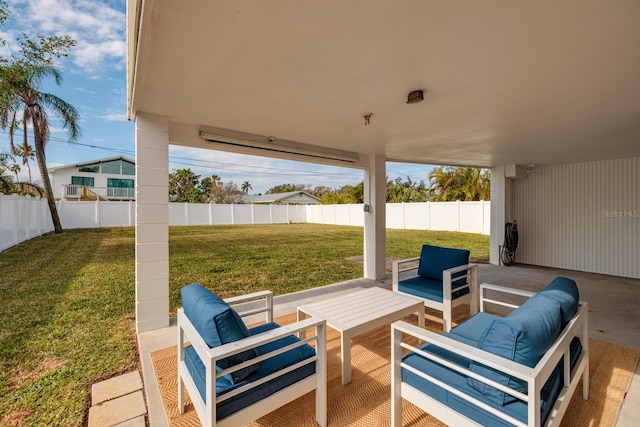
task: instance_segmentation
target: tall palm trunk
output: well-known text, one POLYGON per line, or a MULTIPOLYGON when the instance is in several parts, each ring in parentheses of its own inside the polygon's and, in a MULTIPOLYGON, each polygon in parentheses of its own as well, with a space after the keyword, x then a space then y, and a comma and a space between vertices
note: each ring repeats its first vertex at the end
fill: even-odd
POLYGON ((37 115, 33 115, 34 119, 32 120, 34 135, 34 142, 37 162, 43 183, 43 186, 47 199, 48 206, 50 211, 55 233, 63 233, 63 231, 57 209, 46 165, 46 158, 40 127, 38 120, 37 115))

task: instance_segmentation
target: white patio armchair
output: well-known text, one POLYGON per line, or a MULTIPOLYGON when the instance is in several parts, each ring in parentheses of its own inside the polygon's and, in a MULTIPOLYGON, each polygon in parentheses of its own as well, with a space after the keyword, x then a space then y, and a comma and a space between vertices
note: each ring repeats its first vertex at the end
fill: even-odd
POLYGON ((282 327, 272 322, 273 312, 271 291, 264 291, 224 301, 200 285, 192 284, 182 288, 183 308, 178 309, 178 404, 181 414, 184 409, 184 386, 204 427, 243 426, 314 390, 316 421, 321 426, 326 426, 326 328, 324 319, 311 318, 282 327), (264 312, 266 323, 250 329, 246 328, 241 318, 264 312), (256 301, 263 306, 238 313, 228 303, 245 308, 250 301, 255 307, 256 301), (305 339, 299 339, 296 334, 307 331, 305 339))
POLYGON ((392 291, 403 293, 422 299, 425 306, 442 312, 444 333, 450 331, 452 327, 452 311, 454 307, 463 304, 470 304, 470 315, 477 313, 477 264, 469 263, 469 250, 446 248, 428 245, 423 245, 420 256, 394 261, 392 265, 392 291), (414 265, 402 270, 403 273, 415 270, 417 273, 400 281, 401 265, 411 263, 414 265), (416 260, 420 263, 415 265, 416 260))

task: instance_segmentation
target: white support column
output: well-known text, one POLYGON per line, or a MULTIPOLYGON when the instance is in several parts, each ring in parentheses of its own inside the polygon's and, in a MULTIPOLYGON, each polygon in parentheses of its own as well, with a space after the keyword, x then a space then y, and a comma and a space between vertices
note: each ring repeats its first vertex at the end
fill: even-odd
POLYGON ((169 327, 169 259, 168 236, 168 122, 166 118, 138 112, 136 121, 136 254, 136 330, 140 332, 169 327))
POLYGON ((386 243, 386 160, 384 156, 371 156, 369 162, 369 167, 365 169, 364 180, 364 204, 365 208, 364 217, 364 277, 371 279, 381 279, 385 277, 386 243))
POLYGON ((504 235, 505 223, 511 218, 511 180, 505 178, 505 166, 491 168, 491 199, 490 204, 491 208, 490 237, 490 263, 496 265, 500 263, 499 246, 504 245, 504 235))

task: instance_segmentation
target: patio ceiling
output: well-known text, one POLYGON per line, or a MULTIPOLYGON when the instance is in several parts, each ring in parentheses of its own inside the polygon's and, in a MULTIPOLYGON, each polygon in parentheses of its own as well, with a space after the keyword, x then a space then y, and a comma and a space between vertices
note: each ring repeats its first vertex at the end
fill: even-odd
POLYGON ((200 130, 239 136, 267 142, 266 136, 336 150, 385 156, 390 161, 489 167, 510 164, 550 165, 640 156, 640 1, 550 0, 532 2, 494 1, 416 1, 327 0, 319 2, 281 1, 129 1, 129 113, 132 120, 139 111, 168 117, 171 143, 206 147, 198 135, 200 130), (406 105, 407 94, 417 88, 425 91, 424 102, 406 105), (370 124, 365 126, 363 114, 373 113, 370 124))

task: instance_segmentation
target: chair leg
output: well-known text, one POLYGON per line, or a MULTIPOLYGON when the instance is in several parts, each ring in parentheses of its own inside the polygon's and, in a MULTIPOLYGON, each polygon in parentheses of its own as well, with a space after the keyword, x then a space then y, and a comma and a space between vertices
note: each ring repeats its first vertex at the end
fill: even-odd
POLYGON ((180 414, 184 414, 184 386, 183 381, 180 375, 178 373, 178 379, 177 383, 178 389, 178 409, 180 414))
POLYGON ((316 327, 316 334, 317 338, 316 345, 316 353, 318 357, 316 364, 317 385, 316 388, 316 420, 320 427, 327 427, 327 389, 326 362, 326 324, 323 324, 316 327))
POLYGON ((445 304, 443 308, 443 331, 446 332, 450 332, 452 325, 452 310, 451 305, 447 304, 445 304))
POLYGON ((400 345, 402 340, 402 334, 392 327, 391 332, 391 414, 391 427, 402 427, 402 408, 401 385, 401 366, 402 350, 400 345))

